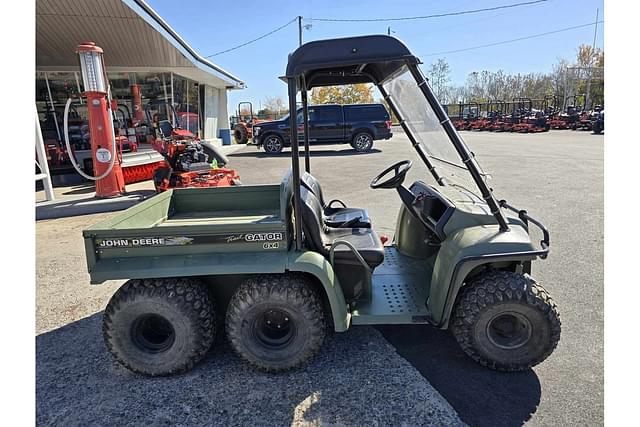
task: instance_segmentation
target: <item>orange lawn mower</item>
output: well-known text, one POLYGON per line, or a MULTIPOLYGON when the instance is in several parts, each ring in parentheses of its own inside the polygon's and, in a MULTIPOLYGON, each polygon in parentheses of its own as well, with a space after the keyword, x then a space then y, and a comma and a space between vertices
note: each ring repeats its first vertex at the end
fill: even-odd
POLYGON ((145 110, 147 120, 151 125, 151 134, 150 138, 151 146, 165 158, 165 164, 155 169, 153 173, 153 182, 157 192, 162 192, 171 188, 204 187, 227 187, 233 185, 240 185, 240 178, 235 170, 226 168, 228 161, 226 157, 210 144, 202 143, 198 137, 189 131, 176 126, 181 122, 172 105, 166 102, 150 101, 145 110))
POLYGON ((489 108, 495 106, 495 110, 492 110, 488 113, 491 120, 490 124, 486 126, 486 130, 493 132, 503 132, 508 124, 506 120, 507 114, 506 112, 509 104, 502 100, 494 100, 489 102, 489 108))
POLYGON ((481 131, 487 131, 491 130, 495 122, 501 117, 502 113, 501 106, 505 102, 498 100, 492 100, 479 106, 479 117, 474 121, 470 123, 470 130, 481 131), (485 112, 487 114, 482 115, 482 106, 484 105, 486 107, 485 112))
POLYGON ((458 104, 458 116, 451 119, 452 123, 457 130, 470 130, 474 122, 478 119, 480 111, 480 106, 477 102, 463 103, 462 102, 458 104))
POLYGON ((533 103, 530 98, 522 97, 520 98, 515 98, 514 101, 517 106, 517 110, 520 115, 520 119, 518 123, 513 125, 512 130, 513 132, 526 133, 531 133, 544 132, 549 130, 549 125, 547 122, 547 118, 542 110, 535 110, 533 107, 533 103))
POLYGON ((566 97, 565 102, 566 108, 564 112, 560 112, 556 114, 549 121, 549 125, 551 129, 574 129, 580 117, 581 109, 576 106, 578 95, 566 97))

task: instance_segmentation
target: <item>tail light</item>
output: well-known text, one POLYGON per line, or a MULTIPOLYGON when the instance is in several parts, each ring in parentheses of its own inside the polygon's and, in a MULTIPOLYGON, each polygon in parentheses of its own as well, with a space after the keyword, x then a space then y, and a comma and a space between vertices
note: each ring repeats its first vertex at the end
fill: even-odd
POLYGON ((385 120, 385 124, 388 130, 390 130, 392 126, 392 122, 391 120, 387 120, 386 122, 385 120))

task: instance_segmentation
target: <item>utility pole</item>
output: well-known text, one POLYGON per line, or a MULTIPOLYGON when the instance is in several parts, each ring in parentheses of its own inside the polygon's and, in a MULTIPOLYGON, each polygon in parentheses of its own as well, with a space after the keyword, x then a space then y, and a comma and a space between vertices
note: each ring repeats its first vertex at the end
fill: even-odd
POLYGON ((585 109, 589 109, 590 94, 592 74, 592 67, 596 64, 593 64, 593 60, 595 60, 595 50, 597 33, 598 23, 599 11, 598 7, 596 14, 595 26, 593 42, 592 47, 592 54, 593 58, 590 58, 589 63, 590 68, 589 70, 586 89, 585 102, 585 109))
POLYGON ((299 46, 301 46, 303 42, 302 29, 302 16, 298 16, 298 20, 299 38, 299 46))

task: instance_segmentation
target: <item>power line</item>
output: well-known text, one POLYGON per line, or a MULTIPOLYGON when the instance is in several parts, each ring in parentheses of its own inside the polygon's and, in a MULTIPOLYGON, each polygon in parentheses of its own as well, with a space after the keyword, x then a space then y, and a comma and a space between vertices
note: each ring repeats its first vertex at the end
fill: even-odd
POLYGON ((548 35, 572 30, 592 26, 594 25, 605 22, 601 20, 594 22, 580 25, 576 26, 568 27, 556 30, 532 35, 509 40, 502 41, 460 49, 432 53, 420 55, 422 57, 434 56, 468 51, 483 48, 495 46, 530 39, 544 36, 548 35))
POLYGON ((209 58, 215 56, 235 50, 260 40, 285 28, 298 20, 298 17, 296 17, 291 20, 285 24, 275 29, 256 38, 231 48, 221 51, 215 53, 207 56, 204 58, 209 58))
POLYGON ((524 2, 494 7, 445 13, 420 16, 403 17, 395 18, 381 18, 359 19, 324 18, 308 18, 312 21, 333 22, 380 22, 393 21, 416 20, 438 18, 451 16, 455 16, 485 12, 536 4, 547 2, 551 0, 534 0, 532 1, 524 2))

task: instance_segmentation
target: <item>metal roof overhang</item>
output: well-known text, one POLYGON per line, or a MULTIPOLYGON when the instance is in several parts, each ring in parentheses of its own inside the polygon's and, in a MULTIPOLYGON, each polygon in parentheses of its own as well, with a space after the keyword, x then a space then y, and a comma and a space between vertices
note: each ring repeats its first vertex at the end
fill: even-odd
POLYGON ((41 71, 79 71, 79 65, 75 47, 83 41, 93 41, 105 50, 105 61, 108 71, 169 71, 218 88, 240 89, 245 87, 245 83, 234 75, 205 59, 192 48, 154 11, 143 0, 37 0, 36 5, 36 70, 41 71))

